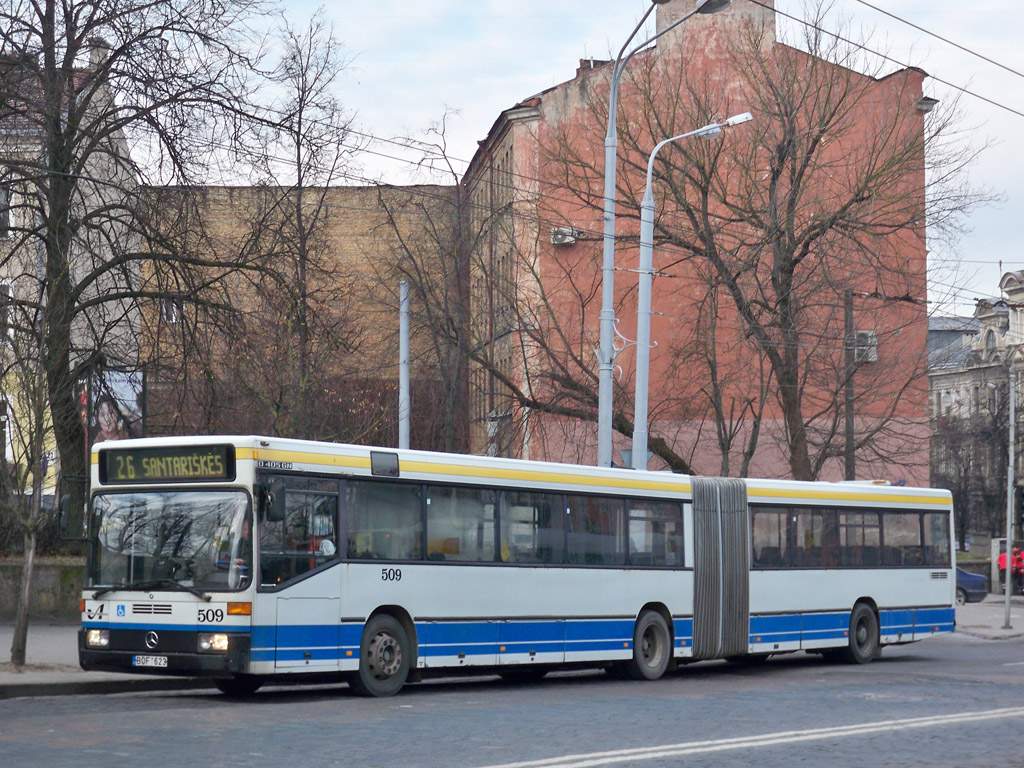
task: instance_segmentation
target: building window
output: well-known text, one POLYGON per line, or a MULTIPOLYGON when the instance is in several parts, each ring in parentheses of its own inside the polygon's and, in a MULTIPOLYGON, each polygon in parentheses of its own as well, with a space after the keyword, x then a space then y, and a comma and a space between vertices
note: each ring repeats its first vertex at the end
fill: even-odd
POLYGON ((855 362, 860 363, 865 363, 876 362, 878 358, 877 353, 877 334, 873 331, 856 331, 854 338, 854 354, 855 362))
POLYGON ((161 319, 166 323, 175 323, 179 322, 181 314, 180 304, 177 300, 169 298, 165 298, 161 300, 161 319))

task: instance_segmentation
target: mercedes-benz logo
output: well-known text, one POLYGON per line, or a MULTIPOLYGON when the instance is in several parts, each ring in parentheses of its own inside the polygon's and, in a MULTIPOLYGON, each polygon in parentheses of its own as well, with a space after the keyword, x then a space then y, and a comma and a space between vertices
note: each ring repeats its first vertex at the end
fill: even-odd
POLYGON ((145 639, 145 643, 148 649, 152 650, 156 648, 160 639, 158 635, 155 631, 151 631, 146 634, 145 639))

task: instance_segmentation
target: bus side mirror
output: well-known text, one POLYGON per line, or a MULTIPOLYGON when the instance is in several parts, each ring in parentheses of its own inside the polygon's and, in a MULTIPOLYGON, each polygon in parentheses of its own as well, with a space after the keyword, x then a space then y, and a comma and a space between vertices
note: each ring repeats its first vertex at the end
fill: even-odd
POLYGON ((66 493, 61 496, 58 509, 58 526, 61 533, 66 532, 68 525, 69 515, 71 500, 71 494, 66 493))
POLYGON ((278 480, 273 482, 265 492, 264 499, 264 516, 267 521, 272 522, 280 522, 285 520, 286 514, 286 493, 285 482, 278 480))

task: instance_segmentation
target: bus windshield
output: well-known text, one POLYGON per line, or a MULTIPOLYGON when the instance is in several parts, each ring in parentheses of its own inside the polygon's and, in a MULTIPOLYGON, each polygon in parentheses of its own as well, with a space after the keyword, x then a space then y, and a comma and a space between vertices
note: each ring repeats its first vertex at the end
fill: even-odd
POLYGON ((248 495, 241 491, 212 490, 193 491, 168 490, 164 491, 101 494, 94 498, 92 514, 93 548, 87 587, 157 588, 157 584, 194 590, 233 590, 245 588, 250 583, 253 570, 252 526, 248 495))

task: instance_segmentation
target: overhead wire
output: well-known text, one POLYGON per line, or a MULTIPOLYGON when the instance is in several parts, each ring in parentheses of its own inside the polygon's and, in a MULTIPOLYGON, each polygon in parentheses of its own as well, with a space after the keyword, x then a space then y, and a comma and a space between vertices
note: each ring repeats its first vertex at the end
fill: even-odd
POLYGON ((971 55, 1005 70, 1010 73, 1024 78, 1024 74, 974 50, 966 47, 916 24, 893 13, 863 0, 854 0, 860 4, 902 23, 971 55))
MULTIPOLYGON (((887 54, 877 51, 830 30, 824 28, 775 8, 759 0, 748 0, 753 4, 771 10, 780 15, 793 21, 830 36, 844 43, 855 47, 891 63, 896 64, 904 68, 913 68, 912 66, 887 54)), ((961 86, 929 73, 929 77, 939 83, 996 107, 1024 118, 1024 112, 979 94, 965 87, 961 86)))
MULTIPOLYGON (((441 148, 426 142, 408 139, 383 138, 349 126, 346 132, 367 140, 411 150, 425 154, 419 161, 363 147, 357 150, 384 159, 406 164, 414 168, 423 168, 430 157, 468 166, 471 162, 442 152, 441 148)), ((776 13, 804 25, 811 27, 903 67, 910 66, 894 58, 876 51, 756 0, 749 0, 754 4, 771 9, 776 13)), ((965 47, 934 34, 895 15, 860 0, 858 2, 970 53, 974 53, 965 47)), ((1022 116, 1024 113, 976 94, 966 89, 941 79, 932 78, 966 94, 980 98, 996 106, 1022 116)), ((520 210, 513 210, 513 216, 536 224, 557 226, 564 223, 524 213, 520 210)), ((348 172, 343 172, 338 175, 350 182, 368 185, 378 185, 380 180, 348 172)), ((510 169, 506 174, 513 180, 536 183, 544 180, 510 169)), ((520 189, 514 182, 506 184, 498 180, 491 183, 498 188, 507 187, 510 191, 520 189)), ((553 202, 579 205, 581 200, 552 197, 553 202)), ((466 201, 468 207, 489 212, 490 206, 466 201)), ((576 228, 586 238, 598 238, 599 232, 576 228)), ((1021 74, 979 54, 974 54, 1015 74, 1021 74)), ((431 197, 430 193, 421 191, 424 197, 431 197)), ((92 179, 97 183, 105 183, 101 179, 92 179)), ((311 122, 315 124, 319 122, 314 118, 311 122)))

